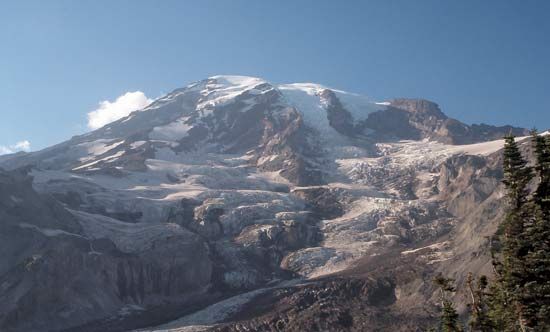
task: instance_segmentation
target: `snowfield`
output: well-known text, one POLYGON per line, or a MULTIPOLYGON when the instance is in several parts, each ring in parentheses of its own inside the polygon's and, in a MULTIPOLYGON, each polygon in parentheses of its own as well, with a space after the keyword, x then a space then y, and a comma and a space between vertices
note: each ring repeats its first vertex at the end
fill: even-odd
POLYGON ((328 135, 332 138, 336 134, 334 130, 330 125, 326 115, 327 109, 326 101, 322 98, 321 93, 327 89, 334 92, 347 111, 349 111, 356 121, 365 120, 369 113, 379 110, 384 109, 384 106, 371 101, 368 97, 339 90, 332 89, 318 84, 306 83, 295 83, 293 84, 284 84, 276 86, 282 93, 288 103, 300 111, 306 123, 311 127, 319 131, 323 136, 328 135))
MULTIPOLYGON (((243 95, 257 96, 275 88, 283 95, 283 100, 300 112, 306 124, 319 132, 324 148, 336 165, 325 169, 326 175, 331 181, 326 187, 345 191, 352 199, 343 216, 319 222, 324 239, 320 246, 301 249, 289 254, 283 262, 305 277, 316 277, 347 268, 355 261, 377 247, 395 245, 400 234, 387 234, 400 215, 415 205, 419 210, 431 203, 421 200, 431 195, 429 185, 436 180, 435 167, 451 156, 463 154, 487 156, 503 148, 503 140, 466 145, 450 145, 428 140, 376 143, 377 155, 359 146, 350 144, 332 128, 326 116, 326 102, 320 94, 328 88, 318 84, 305 83, 285 84, 266 89, 267 82, 259 78, 236 76, 214 76, 205 81, 192 84, 188 89, 200 95, 195 108, 202 119, 209 117, 216 108, 233 102, 243 95), (415 178, 427 188, 418 190, 419 199, 408 200, 398 196, 401 189, 398 185, 405 178, 415 178)), ((171 110, 170 122, 152 127, 147 139, 155 142, 166 142, 166 145, 155 148, 154 158, 144 159, 145 170, 128 172, 125 176, 116 178, 102 175, 89 175, 53 170, 34 170, 33 174, 37 188, 44 188, 53 182, 97 186, 96 193, 87 194, 91 204, 99 204, 112 211, 138 211, 142 213, 141 221, 130 225, 113 219, 74 210, 90 237, 109 237, 125 251, 135 251, 141 246, 145 247, 155 238, 164 234, 181 232, 178 225, 158 224, 158 220, 165 220, 174 204, 182 199, 215 200, 227 208, 220 220, 226 232, 237 233, 254 221, 244 217, 249 213, 267 220, 282 212, 304 210, 304 204, 290 193, 273 193, 282 186, 300 190, 277 172, 261 172, 249 166, 252 154, 233 155, 210 153, 208 145, 187 153, 173 150, 195 125, 189 115, 178 116, 171 110)), ((89 169, 100 164, 114 163, 130 151, 148 145, 148 140, 140 140, 129 143, 128 150, 118 150, 125 141, 118 139, 96 139, 77 144, 68 157, 74 155, 82 164, 71 171, 89 169)), ((369 113, 386 108, 388 103, 377 103, 364 96, 338 90, 330 89, 356 120, 364 120, 369 113)), ((186 94, 182 91, 176 91, 150 104, 145 110, 158 110, 186 94)), ((259 158, 258 164, 274 160, 275 156, 259 158)), ((122 121, 127 124, 135 114, 122 121)))

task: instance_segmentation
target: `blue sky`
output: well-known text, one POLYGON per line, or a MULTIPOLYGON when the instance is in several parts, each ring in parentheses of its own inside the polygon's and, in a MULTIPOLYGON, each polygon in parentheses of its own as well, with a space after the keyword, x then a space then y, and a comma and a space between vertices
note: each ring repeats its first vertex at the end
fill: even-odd
POLYGON ((274 83, 299 82, 314 82, 341 89, 365 94, 377 100, 399 97, 420 97, 436 101, 448 115, 469 123, 512 124, 527 127, 550 128, 550 1, 541 0, 399 1, 282 1, 225 0, 213 1, 54 1, 0 0, 0 150, 28 149, 27 140, 34 151, 88 130, 86 115, 99 107, 108 108, 110 104, 98 104, 103 101, 113 101, 129 92, 142 91, 142 95, 126 95, 141 99, 153 98, 194 81, 218 74, 236 74, 262 77, 274 83))

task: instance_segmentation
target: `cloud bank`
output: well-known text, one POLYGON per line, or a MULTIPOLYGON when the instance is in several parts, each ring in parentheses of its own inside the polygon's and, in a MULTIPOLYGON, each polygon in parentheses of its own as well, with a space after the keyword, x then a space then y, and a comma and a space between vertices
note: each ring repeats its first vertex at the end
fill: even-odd
POLYGON ((139 91, 128 92, 116 98, 116 100, 112 102, 107 100, 99 102, 99 107, 95 110, 88 113, 88 127, 91 129, 97 129, 105 125, 128 115, 132 112, 143 108, 152 102, 143 92, 139 91))
POLYGON ((29 141, 28 140, 24 140, 16 143, 12 145, 4 146, 5 145, 0 145, 0 155, 7 154, 9 154, 21 151, 29 152, 31 149, 31 145, 29 141))

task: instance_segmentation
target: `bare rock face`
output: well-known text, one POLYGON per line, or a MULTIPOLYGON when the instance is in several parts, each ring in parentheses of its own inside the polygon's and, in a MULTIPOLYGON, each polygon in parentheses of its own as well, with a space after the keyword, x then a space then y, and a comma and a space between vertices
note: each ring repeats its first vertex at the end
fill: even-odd
POLYGON ((0 295, 4 304, 0 310, 0 325, 3 331, 18 331, 59 330, 88 321, 103 319, 111 316, 129 304, 143 308, 169 303, 190 303, 206 290, 210 283, 212 267, 205 244, 197 235, 184 231, 153 240, 149 248, 143 247, 137 251, 121 250, 108 238, 94 238, 89 236, 79 223, 79 219, 50 197, 38 195, 31 187, 31 178, 23 174, 0 172, 2 199, 0 234, 1 251, 5 256, 0 267, 0 295))
POLYGON ((309 131, 305 126, 299 112, 293 108, 286 108, 266 117, 265 122, 265 128, 261 145, 259 146, 258 153, 257 165, 260 170, 269 171, 281 171, 281 176, 298 185, 309 185, 322 183, 323 181, 321 172, 312 165, 310 159, 315 158, 319 153, 315 150, 316 146, 303 143, 308 141, 309 131))
POLYGON ((213 202, 207 202, 202 205, 196 208, 194 214, 195 218, 194 223, 188 224, 188 228, 193 230, 199 234, 207 238, 211 239, 215 239, 219 237, 223 232, 222 226, 220 222, 220 216, 224 214, 223 205, 219 203, 213 202))
POLYGON ((438 119, 447 119, 447 116, 442 112, 437 104, 433 102, 427 100, 421 99, 406 99, 403 98, 399 99, 395 99, 390 102, 391 106, 400 109, 404 110, 412 114, 418 115, 418 116, 422 115, 433 118, 438 119))
POLYGON ((426 138, 449 144, 470 144, 478 142, 499 139, 510 133, 519 136, 525 136, 529 134, 526 129, 508 126, 498 127, 483 124, 469 126, 446 116, 435 103, 421 99, 396 99, 391 101, 389 107, 385 110, 371 113, 365 123, 366 128, 373 130, 383 139, 406 139, 417 140, 426 138))
POLYGON ((294 194, 303 199, 310 205, 310 210, 316 214, 320 218, 332 219, 344 215, 344 205, 346 201, 345 197, 346 193, 340 190, 323 187, 312 187, 314 188, 300 189, 294 190, 294 194))
POLYGON ((320 96, 324 101, 327 105, 327 118, 331 127, 341 134, 348 136, 354 136, 360 133, 360 128, 356 128, 352 114, 346 110, 340 101, 335 94, 335 93, 328 89, 324 89, 320 94, 320 96))
POLYGON ((7 273, 16 265, 27 259, 31 259, 28 250, 41 245, 39 239, 44 238, 41 234, 32 230, 39 229, 54 229, 62 232, 81 234, 81 228, 75 217, 63 208, 54 198, 47 195, 40 195, 32 189, 32 177, 28 176, 26 170, 7 172, 0 170, 0 236, 2 240, 0 244, 4 257, 0 262, 0 275, 7 273))
MULTIPOLYGON (((198 266, 188 258, 182 257, 164 261, 159 260, 168 248, 154 250, 142 256, 125 255, 117 250, 111 242, 90 242, 85 240, 72 238, 68 239, 60 238, 55 243, 47 242, 39 248, 41 254, 36 253, 21 262, 16 269, 9 272, 2 280, 7 289, 1 296, 14 305, 4 306, 2 324, 4 330, 58 330, 87 321, 106 318, 111 316, 126 305, 134 305, 144 308, 148 306, 171 301, 175 303, 188 301, 199 296, 202 288, 208 285, 211 269, 207 260, 202 260, 198 266), (50 317, 68 317, 52 322, 50 317), (90 253, 90 246, 99 250, 90 253), (48 306, 40 305, 47 302, 48 306)), ((197 258, 201 258, 200 247, 183 246, 180 244, 169 249, 186 250, 197 258)))
POLYGON ((275 290, 254 299, 241 310, 237 315, 239 323, 227 323, 207 331, 226 332, 247 330, 256 331, 381 331, 391 329, 395 331, 407 331, 408 325, 404 319, 393 316, 386 308, 395 302, 394 288, 390 280, 372 281, 352 278, 348 279, 334 279, 320 281, 314 284, 293 288, 284 288, 275 290))
POLYGON ((12 172, 7 172, 0 170, 0 214, 2 217, 2 224, 14 226, 23 223, 29 227, 58 228, 68 232, 80 232, 80 227, 75 218, 69 213, 49 195, 39 195, 32 187, 32 177, 28 175, 28 169, 20 169, 12 172))

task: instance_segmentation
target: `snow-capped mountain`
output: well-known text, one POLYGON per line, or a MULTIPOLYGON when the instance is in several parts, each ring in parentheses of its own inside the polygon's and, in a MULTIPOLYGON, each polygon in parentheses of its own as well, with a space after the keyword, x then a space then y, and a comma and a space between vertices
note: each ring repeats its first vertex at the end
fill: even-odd
POLYGON ((309 317, 323 311, 320 294, 329 289, 333 293, 331 306, 353 307, 357 326, 346 329, 334 312, 326 313, 331 318, 319 329, 359 331, 363 323, 386 327, 430 318, 425 309, 431 301, 430 279, 435 271, 462 272, 466 263, 480 272, 488 268, 484 237, 493 231, 502 193, 499 168, 501 137, 510 132, 522 137, 529 134, 524 128, 467 125, 446 116, 434 102, 406 99, 376 102, 366 97, 309 83, 275 85, 259 78, 236 76, 214 76, 171 92, 132 114, 94 131, 40 151, 1 158, 0 197, 1 234, 0 248, 14 258, 0 264, 0 299, 7 304, 0 309, 0 329, 8 331, 55 330, 118 331, 172 323, 148 330, 168 329, 194 331, 193 325, 202 325, 205 330, 237 331, 233 320, 243 320, 251 330, 266 330, 281 323, 282 330, 301 330, 290 323, 298 314, 307 326, 309 317), (300 299, 311 302, 297 313, 284 308, 300 299), (362 310, 374 313, 382 310, 390 316, 377 320, 374 315, 356 313, 362 310), (362 292, 359 298, 349 296, 349 292, 362 292), (252 304, 262 307, 263 311, 252 310, 252 304))

